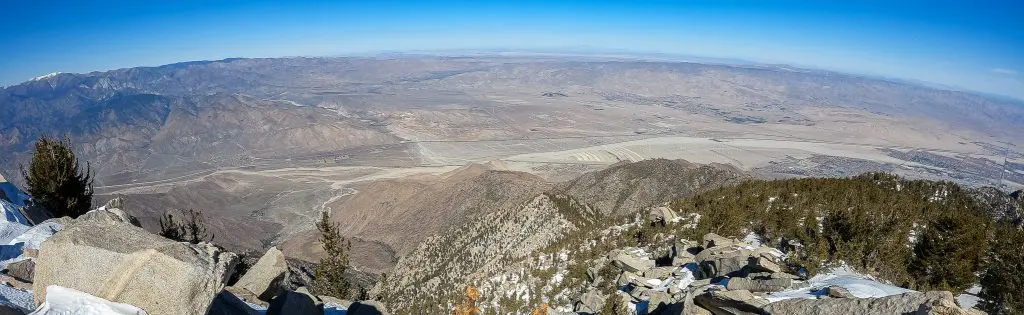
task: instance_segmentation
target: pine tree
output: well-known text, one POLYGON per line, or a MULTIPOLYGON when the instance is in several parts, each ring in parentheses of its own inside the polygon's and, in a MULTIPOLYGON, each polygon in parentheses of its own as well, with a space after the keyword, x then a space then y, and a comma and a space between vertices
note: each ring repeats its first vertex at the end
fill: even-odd
POLYGON ((87 161, 84 173, 80 168, 80 163, 71 148, 71 141, 66 136, 62 141, 44 135, 36 142, 34 154, 28 169, 22 168, 22 173, 27 183, 28 192, 32 197, 32 203, 43 207, 58 217, 66 216, 75 218, 91 210, 91 201, 93 193, 91 167, 87 161))
POLYGON ((1019 314, 1024 312, 1024 278, 1019 274, 1024 268, 1024 232, 1008 224, 997 226, 991 250, 988 259, 988 264, 981 276, 980 283, 982 290, 979 294, 982 300, 978 307, 990 314, 997 315, 1019 314))
POLYGON ((344 278, 344 274, 348 266, 349 261, 348 254, 351 244, 341 236, 338 226, 330 221, 330 217, 327 211, 322 212, 322 219, 316 225, 321 234, 319 240, 325 252, 323 257, 314 269, 315 278, 312 285, 315 292, 319 295, 325 295, 340 298, 348 298, 350 285, 348 281, 344 278))

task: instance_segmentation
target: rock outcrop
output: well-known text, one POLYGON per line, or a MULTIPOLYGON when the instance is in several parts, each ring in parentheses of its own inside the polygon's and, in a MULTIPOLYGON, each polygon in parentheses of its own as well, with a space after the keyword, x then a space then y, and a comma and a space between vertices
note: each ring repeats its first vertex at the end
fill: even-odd
POLYGON ((912 292, 872 299, 848 298, 812 299, 790 299, 772 303, 763 307, 764 314, 819 314, 823 315, 836 314, 885 315, 894 314, 918 314, 918 310, 939 309, 943 311, 935 314, 970 314, 957 305, 951 292, 941 291, 931 292, 912 292))
POLYGON ((120 221, 96 220, 80 218, 44 242, 39 252, 36 266, 33 289, 37 305, 47 301, 47 287, 56 285, 84 292, 110 301, 134 305, 153 315, 166 314, 183 314, 204 315, 216 295, 220 293, 230 272, 236 263, 237 256, 207 243, 191 244, 172 241, 120 221))
POLYGON ((269 301, 280 292, 288 273, 288 265, 282 252, 275 247, 271 247, 238 281, 234 286, 248 291, 258 296, 260 300, 269 301))

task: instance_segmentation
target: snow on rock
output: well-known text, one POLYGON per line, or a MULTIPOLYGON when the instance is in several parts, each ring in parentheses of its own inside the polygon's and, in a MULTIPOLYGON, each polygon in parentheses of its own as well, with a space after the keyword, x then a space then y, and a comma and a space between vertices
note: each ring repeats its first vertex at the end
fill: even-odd
POLYGON ((8 200, 13 204, 18 207, 24 206, 29 199, 29 195, 24 192, 8 181, 6 179, 3 175, 0 175, 0 193, 8 200))
POLYGON ((20 223, 8 221, 4 221, 0 220, 0 244, 8 244, 14 239, 22 235, 26 232, 30 230, 30 227, 26 225, 20 223))
POLYGON ((976 284, 966 290, 966 292, 955 297, 959 305, 963 308, 972 308, 976 306, 982 299, 977 296, 980 292, 982 288, 980 285, 976 284))
POLYGON ((27 313, 31 311, 34 307, 33 293, 24 291, 4 285, 0 285, 0 304, 6 305, 18 308, 27 313))
POLYGON ((8 245, 15 245, 19 243, 24 243, 24 248, 39 249, 41 243, 57 232, 63 229, 63 225, 61 223, 53 221, 48 221, 32 227, 26 231, 15 237, 8 242, 8 245))
POLYGON ((840 286, 850 291, 850 293, 859 298, 876 298, 900 294, 913 291, 895 286, 876 281, 873 277, 858 273, 847 266, 841 266, 828 272, 819 274, 811 278, 804 287, 790 290, 772 293, 767 297, 769 301, 773 302, 787 299, 798 298, 817 298, 825 294, 823 289, 829 286, 840 286))
POLYGON ((8 222, 12 222, 17 223, 23 225, 31 225, 25 216, 19 210, 20 206, 4 200, 0 200, 0 220, 8 222))
MULTIPOLYGON (((35 311, 30 314, 37 315, 56 315, 71 314, 94 315, 145 314, 147 313, 141 309, 131 305, 113 302, 76 290, 54 285, 46 287, 46 301, 35 311)), ((29 303, 32 303, 30 295, 29 303)))
POLYGON ((748 244, 752 246, 753 247, 758 247, 762 246, 762 242, 760 236, 754 232, 750 232, 743 238, 743 242, 748 244))

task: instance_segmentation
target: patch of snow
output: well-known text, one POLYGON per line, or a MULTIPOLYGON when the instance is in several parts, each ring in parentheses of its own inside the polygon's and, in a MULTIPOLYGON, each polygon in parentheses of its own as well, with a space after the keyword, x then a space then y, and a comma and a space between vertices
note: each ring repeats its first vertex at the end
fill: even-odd
POLYGON ((7 181, 3 175, 0 175, 0 190, 7 199, 16 206, 20 207, 25 205, 26 201, 30 200, 30 196, 18 188, 13 184, 7 181))
POLYGON ((966 290, 966 292, 957 296, 956 298, 959 305, 963 308, 972 308, 976 306, 976 305, 983 300, 977 296, 980 292, 982 288, 979 284, 974 284, 973 286, 966 290))
POLYGON ((972 294, 968 294, 964 293, 966 294, 961 294, 956 297, 957 302, 959 306, 966 309, 968 308, 972 308, 976 306, 982 301, 982 298, 972 294))
POLYGON ((347 314, 347 308, 341 305, 331 302, 327 302, 323 306, 324 315, 343 315, 347 314))
POLYGON ((63 225, 57 222, 52 221, 39 224, 30 228, 19 236, 15 237, 8 242, 8 245, 15 245, 18 243, 24 243, 24 248, 36 249, 40 249, 41 243, 62 229, 63 225))
POLYGON ((19 243, 14 245, 0 245, 0 269, 5 268, 7 264, 17 261, 21 260, 21 257, 24 251, 23 243, 19 243))
POLYGON ((760 236, 753 232, 749 232, 743 239, 743 243, 744 242, 754 247, 758 247, 762 246, 762 242, 761 241, 760 236))
POLYGON ((772 293, 767 297, 769 301, 773 302, 787 299, 798 298, 817 298, 825 294, 824 288, 830 286, 839 286, 847 289, 855 296, 861 298, 876 298, 900 294, 913 291, 876 281, 873 277, 858 273, 847 266, 842 266, 833 269, 826 273, 821 273, 809 279, 804 287, 795 289, 772 293))
POLYGON ((656 287, 661 286, 662 282, 662 280, 658 279, 648 279, 647 278, 646 283, 654 287, 656 287))
POLYGON ((17 237, 22 235, 30 229, 30 227, 26 225, 15 222, 9 221, 4 221, 0 220, 0 244, 7 244, 17 237))
POLYGON ((2 304, 15 307, 20 309, 26 313, 31 312, 34 307, 34 297, 32 292, 23 291, 15 288, 4 285, 0 285, 0 304, 2 304))
POLYGON ((135 315, 147 313, 141 309, 131 305, 113 302, 76 290, 55 285, 51 285, 46 288, 46 300, 37 310, 31 313, 37 315, 80 314, 98 315, 133 314, 135 315))
POLYGON ((30 224, 26 217, 25 217, 19 209, 21 207, 10 202, 4 200, 0 200, 0 210, 2 217, 0 220, 18 223, 26 226, 30 224))
POLYGON ((63 72, 54 72, 44 75, 35 77, 30 80, 32 81, 36 81, 49 79, 55 77, 63 72))

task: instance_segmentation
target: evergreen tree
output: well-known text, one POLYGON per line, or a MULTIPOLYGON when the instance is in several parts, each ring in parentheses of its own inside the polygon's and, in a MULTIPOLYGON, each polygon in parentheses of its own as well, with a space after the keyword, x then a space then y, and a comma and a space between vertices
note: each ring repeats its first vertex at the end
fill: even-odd
POLYGON ((22 173, 27 183, 28 192, 32 197, 32 203, 43 207, 58 217, 66 216, 76 218, 90 210, 93 193, 91 167, 87 161, 84 172, 80 169, 80 165, 75 153, 71 149, 71 141, 66 136, 62 141, 44 135, 36 142, 34 154, 28 169, 22 168, 22 173))
POLYGON ((320 295, 325 295, 340 298, 348 298, 350 285, 344 277, 349 262, 348 255, 350 248, 350 242, 344 239, 341 235, 337 224, 331 222, 328 212, 323 211, 321 220, 316 225, 320 233, 319 240, 325 252, 324 256, 316 266, 314 271, 315 277, 312 286, 315 292, 320 295))
POLYGON ((949 213, 930 221, 927 227, 921 234, 914 247, 914 254, 908 269, 919 289, 939 289, 957 292, 966 289, 976 281, 975 273, 982 257, 987 249, 986 240, 985 222, 973 216, 961 216, 949 213))

